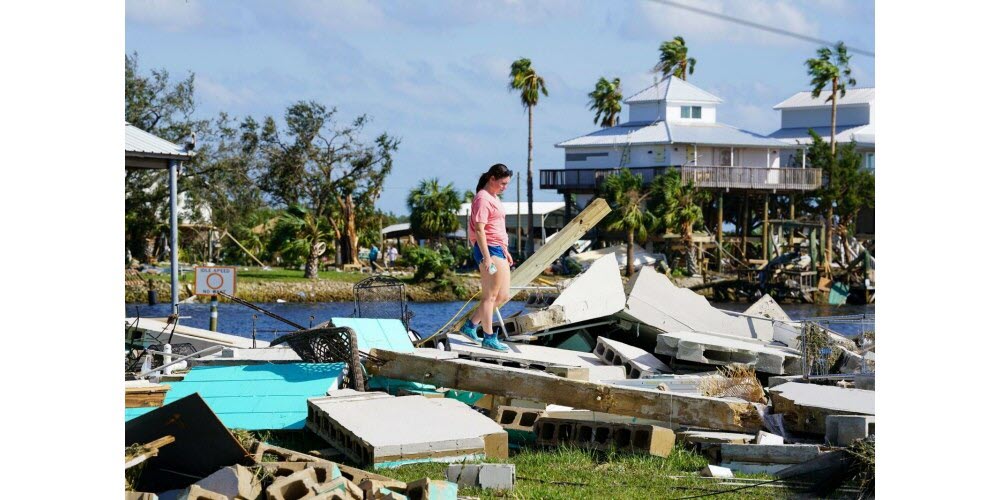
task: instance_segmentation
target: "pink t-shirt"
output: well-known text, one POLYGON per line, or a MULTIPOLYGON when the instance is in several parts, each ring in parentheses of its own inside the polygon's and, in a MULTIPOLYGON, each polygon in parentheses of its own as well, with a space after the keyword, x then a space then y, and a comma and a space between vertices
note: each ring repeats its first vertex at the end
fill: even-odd
POLYGON ((472 203, 471 212, 469 219, 468 234, 470 241, 473 245, 477 244, 475 229, 475 223, 485 223, 485 230, 488 246, 500 245, 506 250, 508 243, 508 236, 505 226, 505 212, 502 204, 499 199, 483 189, 476 194, 472 203))

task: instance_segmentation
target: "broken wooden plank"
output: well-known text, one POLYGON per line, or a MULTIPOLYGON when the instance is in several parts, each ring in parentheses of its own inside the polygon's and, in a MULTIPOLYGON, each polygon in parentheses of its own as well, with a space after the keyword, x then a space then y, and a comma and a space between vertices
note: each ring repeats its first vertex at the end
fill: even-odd
POLYGON ((764 427, 756 408, 751 403, 707 397, 629 388, 565 379, 529 370, 503 367, 462 360, 437 360, 427 357, 375 349, 371 355, 384 363, 370 363, 368 369, 370 374, 507 397, 520 398, 590 410, 662 421, 674 428, 686 425, 718 430, 756 432, 764 427))
POLYGON ((174 442, 175 438, 171 435, 167 435, 141 446, 142 448, 141 452, 133 455, 126 455, 124 468, 127 469, 145 461, 150 458, 157 456, 160 448, 174 442))

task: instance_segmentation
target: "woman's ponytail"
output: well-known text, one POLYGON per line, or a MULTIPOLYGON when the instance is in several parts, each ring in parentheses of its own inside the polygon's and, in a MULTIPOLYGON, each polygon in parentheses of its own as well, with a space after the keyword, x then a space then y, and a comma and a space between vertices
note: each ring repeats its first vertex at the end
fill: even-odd
POLYGON ((481 175, 476 188, 476 193, 477 193, 484 188, 491 178, 500 179, 510 177, 512 173, 505 164, 498 163, 491 166, 489 170, 481 175))

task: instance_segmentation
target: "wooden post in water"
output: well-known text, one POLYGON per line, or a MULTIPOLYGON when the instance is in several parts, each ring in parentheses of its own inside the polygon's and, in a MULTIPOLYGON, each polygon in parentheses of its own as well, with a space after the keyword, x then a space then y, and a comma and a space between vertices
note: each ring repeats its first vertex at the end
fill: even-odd
POLYGON ((210 321, 209 330, 214 332, 217 331, 218 319, 218 296, 214 294, 211 296, 210 309, 210 321))

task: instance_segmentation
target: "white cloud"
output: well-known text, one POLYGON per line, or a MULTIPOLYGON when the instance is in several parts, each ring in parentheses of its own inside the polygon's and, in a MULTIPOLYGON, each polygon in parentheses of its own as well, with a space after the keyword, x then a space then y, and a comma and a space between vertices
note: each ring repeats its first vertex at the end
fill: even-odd
POLYGON ((233 107, 239 107, 254 102, 255 98, 255 93, 250 89, 245 87, 239 88, 231 88, 208 77, 202 76, 196 76, 195 85, 197 96, 206 98, 209 101, 215 104, 215 107, 225 109, 233 107))
POLYGON ((310 23, 340 30, 360 30, 386 27, 386 16, 381 3, 368 0, 291 0, 287 4, 292 14, 310 23))
POLYGON ((204 10, 200 1, 192 0, 183 2, 175 0, 126 0, 126 18, 137 22, 152 25, 168 31, 176 32, 186 30, 196 26, 201 23, 204 17, 204 10))
MULTIPOLYGON (((744 25, 656 2, 647 1, 638 3, 638 11, 630 17, 632 21, 622 27, 624 32, 631 35, 646 34, 651 31, 661 37, 670 38, 679 34, 688 39, 696 39, 702 41, 719 41, 768 45, 790 45, 798 42, 791 38, 744 25)), ((809 36, 818 36, 819 24, 809 20, 801 9, 786 1, 744 0, 677 0, 687 5, 756 23, 809 36)))

